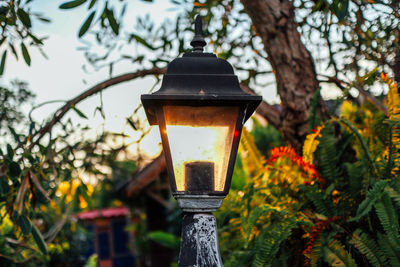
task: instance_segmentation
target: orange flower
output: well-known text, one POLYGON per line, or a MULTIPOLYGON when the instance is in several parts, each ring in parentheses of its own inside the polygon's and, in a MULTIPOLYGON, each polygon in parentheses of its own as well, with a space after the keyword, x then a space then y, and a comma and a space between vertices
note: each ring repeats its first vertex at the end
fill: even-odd
MULTIPOLYGON (((312 181, 313 180, 317 179, 321 184, 323 182, 322 179, 316 169, 314 165, 305 161, 304 161, 303 157, 297 155, 293 148, 285 146, 286 147, 276 147, 272 149, 270 154, 271 154, 270 158, 268 160, 268 165, 272 165, 273 162, 277 161, 278 158, 286 158, 292 161, 292 163, 293 163, 302 168, 302 169, 312 181)), ((310 180, 308 184, 306 181, 307 185, 311 185, 312 183, 310 180)))
POLYGON ((388 77, 387 73, 381 72, 381 79, 384 81, 386 81, 388 77))

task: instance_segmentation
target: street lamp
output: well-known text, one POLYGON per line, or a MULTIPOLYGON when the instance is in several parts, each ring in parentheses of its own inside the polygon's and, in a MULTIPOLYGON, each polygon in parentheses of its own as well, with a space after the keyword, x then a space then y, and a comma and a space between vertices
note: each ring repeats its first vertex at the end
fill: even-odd
POLYGON ((233 72, 232 66, 226 61, 211 53, 204 53, 203 48, 206 44, 202 36, 202 23, 199 15, 195 21, 195 36, 191 43, 193 50, 174 60, 169 64, 160 89, 155 93, 142 95, 141 99, 150 124, 159 126, 172 193, 183 211, 182 234, 181 247, 178 266, 223 266, 219 253, 215 218, 211 213, 219 208, 223 200, 229 191, 242 128, 243 124, 252 114, 261 101, 261 97, 247 94, 240 87, 237 76, 233 72))

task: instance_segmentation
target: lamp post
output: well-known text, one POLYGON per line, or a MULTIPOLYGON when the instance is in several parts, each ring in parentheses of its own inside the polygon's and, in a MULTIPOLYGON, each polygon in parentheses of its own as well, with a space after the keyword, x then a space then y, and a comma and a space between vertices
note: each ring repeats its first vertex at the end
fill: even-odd
POLYGON ((193 266, 222 266, 217 237, 216 219, 211 212, 216 211, 229 191, 242 128, 243 124, 252 114, 261 101, 261 97, 247 94, 240 87, 237 76, 234 75, 232 66, 226 61, 211 53, 204 53, 203 48, 206 44, 202 36, 202 23, 199 15, 195 21, 195 36, 191 43, 193 50, 174 60, 169 64, 160 89, 155 93, 142 95, 141 99, 150 124, 159 126, 172 193, 183 211, 182 236, 178 267, 193 266))

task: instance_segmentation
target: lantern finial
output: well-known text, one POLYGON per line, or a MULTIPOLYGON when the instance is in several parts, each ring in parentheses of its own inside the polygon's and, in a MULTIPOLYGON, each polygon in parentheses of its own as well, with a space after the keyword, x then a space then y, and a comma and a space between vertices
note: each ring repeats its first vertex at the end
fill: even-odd
POLYGON ((197 15, 195 19, 195 35, 193 39, 190 44, 193 48, 193 52, 203 52, 204 49, 203 48, 206 44, 206 43, 203 38, 202 23, 201 16, 199 15, 197 15))

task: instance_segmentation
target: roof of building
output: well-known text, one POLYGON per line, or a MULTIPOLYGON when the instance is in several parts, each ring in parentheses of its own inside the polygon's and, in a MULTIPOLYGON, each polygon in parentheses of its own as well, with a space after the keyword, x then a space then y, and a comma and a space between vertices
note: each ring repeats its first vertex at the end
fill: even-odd
POLYGON ((111 208, 107 208, 99 210, 94 210, 82 212, 77 215, 78 218, 82 220, 91 220, 99 218, 105 218, 120 217, 124 217, 128 215, 129 211, 127 207, 115 207, 111 208))
POLYGON ((129 180, 125 181, 117 186, 115 190, 116 194, 122 194, 123 197, 131 198, 138 194, 146 187, 155 180, 156 180, 162 171, 163 173, 166 169, 166 163, 165 158, 162 152, 160 155, 143 168, 135 172, 129 180))

